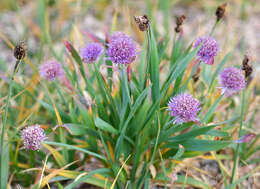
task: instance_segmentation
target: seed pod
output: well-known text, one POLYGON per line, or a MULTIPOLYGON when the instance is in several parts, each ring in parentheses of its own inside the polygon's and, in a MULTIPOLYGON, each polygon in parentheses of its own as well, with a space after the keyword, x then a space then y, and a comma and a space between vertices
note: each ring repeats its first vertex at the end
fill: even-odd
POLYGON ((253 71, 253 70, 252 66, 248 64, 249 62, 249 57, 246 55, 245 54, 242 64, 242 70, 244 71, 245 77, 247 80, 249 78, 253 71))
POLYGON ((195 84, 199 79, 201 70, 201 69, 202 68, 198 67, 195 73, 192 77, 192 78, 195 84))
POLYGON ((25 41, 23 41, 21 42, 15 46, 13 53, 14 51, 14 57, 18 60, 19 60, 23 59, 26 55, 26 46, 25 41))
POLYGON ((137 23, 140 30, 141 31, 147 31, 147 30, 149 27, 149 20, 147 15, 142 15, 144 16, 134 16, 134 19, 136 23, 137 23))
POLYGON ((178 33, 182 31, 182 27, 183 23, 186 18, 186 16, 184 15, 180 15, 182 16, 176 17, 176 23, 175 32, 178 33))
POLYGON ((224 17, 227 4, 228 3, 225 3, 217 7, 216 12, 217 21, 221 20, 223 17, 224 17))

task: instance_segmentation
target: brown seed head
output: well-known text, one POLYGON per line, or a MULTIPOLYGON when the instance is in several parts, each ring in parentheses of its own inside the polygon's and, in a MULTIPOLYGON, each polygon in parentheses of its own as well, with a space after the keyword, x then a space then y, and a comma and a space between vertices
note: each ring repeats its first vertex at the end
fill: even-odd
POLYGON ((180 15, 182 16, 176 17, 176 25, 175 29, 176 33, 178 33, 182 31, 182 27, 183 23, 186 18, 186 16, 184 15, 180 15))
POLYGON ((199 79, 201 70, 201 69, 202 68, 198 67, 195 73, 192 77, 192 78, 195 84, 199 79))
POLYGON ((141 31, 146 31, 149 27, 149 20, 147 15, 142 15, 144 16, 134 16, 134 19, 136 23, 137 23, 140 30, 141 31))
POLYGON ((217 7, 216 12, 217 21, 221 20, 223 17, 224 17, 227 4, 228 3, 225 3, 217 7))
POLYGON ((13 53, 14 51, 14 57, 18 60, 19 60, 23 59, 26 55, 26 46, 25 41, 23 41, 21 42, 15 46, 13 53))
POLYGON ((244 72, 246 80, 248 78, 249 78, 253 71, 253 69, 251 65, 249 65, 249 57, 246 55, 245 54, 242 64, 242 69, 244 72))

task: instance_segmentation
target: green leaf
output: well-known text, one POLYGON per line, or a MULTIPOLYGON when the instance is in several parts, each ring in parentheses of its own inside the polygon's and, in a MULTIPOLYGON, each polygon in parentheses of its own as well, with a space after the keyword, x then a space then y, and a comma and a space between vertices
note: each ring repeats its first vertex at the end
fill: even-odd
POLYGON ((200 46, 198 47, 188 54, 183 58, 179 60, 176 64, 178 64, 176 68, 175 66, 171 68, 169 73, 170 73, 164 83, 161 89, 161 94, 165 93, 169 88, 169 87, 173 81, 174 80, 184 71, 193 58, 194 58, 198 51, 200 46))
MULTIPOLYGON (((100 174, 105 177, 110 174, 110 169, 106 168, 102 168, 95 170, 88 173, 86 174, 88 175, 84 175, 80 177, 78 177, 70 184, 65 187, 65 189, 73 189, 73 187, 75 187, 79 184, 84 182, 89 183, 91 176, 94 180, 95 178, 93 176, 93 175, 98 174, 100 174)), ((100 186, 104 187, 106 185, 104 185, 100 183, 101 184, 99 184, 95 186, 100 186)), ((110 187, 111 183, 109 181, 106 186, 109 187, 110 187)))
POLYGON ((116 144, 115 150, 116 158, 120 158, 119 157, 122 151, 121 147, 123 146, 123 140, 125 137, 125 135, 126 129, 130 121, 133 117, 137 110, 141 105, 143 101, 147 95, 148 92, 150 88, 150 86, 143 91, 137 99, 130 112, 122 128, 122 130, 116 144))
POLYGON ((190 140, 190 139, 200 135, 202 135, 206 133, 215 127, 216 126, 206 126, 208 127, 203 127, 192 129, 192 130, 188 132, 177 136, 171 137, 170 137, 168 141, 170 142, 174 142, 181 141, 190 140))
POLYGON ((176 160, 180 158, 181 158, 184 153, 185 149, 180 143, 179 146, 178 150, 174 156, 168 158, 171 159, 176 159, 176 160))
MULTIPOLYGON (((205 152, 218 150, 223 148, 227 146, 233 142, 231 141, 217 141, 207 140, 193 139, 189 139, 191 140, 186 140, 181 142, 182 145, 184 146, 185 150, 190 151, 201 151, 205 152)), ((173 148, 177 149, 180 143, 179 141, 175 141, 173 142, 169 142, 163 146, 165 147, 163 148, 173 148)))
POLYGON ((101 119, 97 117, 96 117, 94 122, 95 122, 96 127, 97 127, 102 130, 105 131, 107 131, 113 134, 118 134, 118 132, 113 126, 101 119))
POLYGON ((210 188, 212 187, 207 184, 199 180, 192 178, 188 176, 178 175, 178 178, 176 182, 179 183, 185 183, 189 185, 193 186, 197 188, 208 189, 212 189, 210 188))
MULTIPOLYGON (((174 183, 185 184, 185 186, 188 185, 198 188, 205 189, 211 189, 211 187, 207 184, 199 180, 192 178, 188 176, 180 175, 177 176, 177 181, 174 181, 174 183)), ((157 175, 155 179, 158 180, 162 181, 166 179, 169 181, 167 182, 173 182, 171 181, 173 180, 168 177, 165 178, 164 174, 161 173, 157 174, 157 175)))
POLYGON ((149 41, 150 39, 149 49, 150 47, 150 54, 149 52, 150 58, 150 62, 149 60, 150 68, 150 77, 152 85, 152 96, 153 102, 157 102, 155 101, 159 98, 160 92, 160 86, 159 69, 159 59, 158 54, 157 45, 153 32, 151 28, 149 28, 149 32, 150 36, 149 41))
POLYGON ((95 157, 102 160, 107 161, 106 157, 103 156, 98 154, 85 149, 82 149, 82 148, 67 144, 60 143, 48 141, 44 141, 44 143, 51 145, 63 147, 70 149, 77 150, 83 152, 87 154, 95 157))
POLYGON ((73 45, 68 42, 69 44, 69 49, 71 53, 71 55, 75 61, 76 61, 79 66, 79 68, 81 75, 83 78, 85 82, 86 86, 87 89, 91 96, 92 97, 94 97, 96 93, 95 92, 94 87, 93 89, 92 82, 91 84, 89 79, 88 79, 86 74, 85 71, 81 58, 78 53, 73 46, 73 45))
POLYGON ((88 130, 87 130, 86 126, 85 126, 81 124, 69 123, 67 123, 63 125, 68 129, 69 129, 69 132, 73 135, 82 135, 80 136, 87 134, 88 134, 88 130))
POLYGON ((225 56, 221 62, 218 66, 216 70, 213 75, 212 75, 210 84, 209 88, 210 90, 214 81, 218 75, 220 71, 223 67, 229 58, 230 58, 231 54, 230 51, 229 53, 225 55, 225 56))
POLYGON ((209 109, 205 115, 201 120, 201 124, 202 123, 208 122, 211 116, 213 115, 218 104, 221 100, 223 96, 222 94, 221 96, 220 96, 215 100, 214 104, 211 105, 209 109))
MULTIPOLYGON (((9 175, 9 152, 8 143, 5 141, 4 141, 3 145, 3 149, 0 149, 1 150, 0 167, 1 165, 0 169, 1 173, 0 176, 1 174, 0 181, 0 188, 7 188, 8 179, 9 175)), ((7 139, 7 138, 6 136, 5 140, 7 139)))
POLYGON ((231 141, 216 141, 206 140, 192 139, 184 142, 182 144, 185 148, 186 150, 191 151, 205 151, 203 152, 211 151, 215 151, 223 148, 227 146, 233 142, 231 141))

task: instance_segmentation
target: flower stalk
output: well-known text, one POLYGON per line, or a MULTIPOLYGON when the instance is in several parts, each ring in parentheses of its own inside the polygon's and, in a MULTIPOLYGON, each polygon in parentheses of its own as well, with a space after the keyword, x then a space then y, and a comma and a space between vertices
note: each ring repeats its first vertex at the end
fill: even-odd
MULTIPOLYGON (((0 188, 6 188, 7 180, 3 179, 5 178, 9 178, 3 174, 8 174, 8 170, 6 170, 2 169, 6 163, 4 160, 5 160, 5 157, 3 156, 8 156, 9 158, 9 154, 4 154, 4 153, 8 147, 7 143, 6 145, 4 139, 6 131, 7 116, 9 108, 10 100, 12 95, 13 83, 14 78, 18 70, 19 66, 23 59, 25 55, 25 50, 24 53, 22 56, 14 56, 17 58, 17 61, 14 68, 13 72, 11 76, 9 85, 8 92, 7 100, 6 100, 4 113, 2 126, 1 133, 0 153, 0 163, 1 167, 0 174, 0 188)), ((17 49, 17 45, 15 48, 14 55, 16 55, 16 53, 18 53, 17 49)))

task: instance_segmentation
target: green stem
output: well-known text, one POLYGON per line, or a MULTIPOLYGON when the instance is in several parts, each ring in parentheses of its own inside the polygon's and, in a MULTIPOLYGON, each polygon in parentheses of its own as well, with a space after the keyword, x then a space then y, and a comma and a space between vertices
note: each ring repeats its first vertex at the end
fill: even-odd
MULTIPOLYGON (((231 180, 231 184, 233 184, 235 180, 235 176, 237 167, 238 166, 239 158, 239 154, 240 144, 238 143, 236 147, 235 156, 233 164, 232 175, 231 180)), ((240 122, 239 133, 238 138, 240 138, 242 133, 243 120, 245 111, 245 90, 243 90, 242 95, 241 113, 240 122)))
MULTIPOLYGON (((4 154, 6 146, 4 144, 4 134, 6 133, 5 130, 6 130, 7 116, 9 108, 10 101, 12 94, 13 82, 15 75, 17 72, 20 64, 22 60, 22 59, 18 61, 17 61, 15 66, 15 70, 14 70, 10 79, 10 83, 9 84, 7 100, 5 104, 5 109, 3 119, 3 121, 1 133, 0 154, 0 163, 1 167, 0 174, 0 188, 6 188, 7 181, 6 181, 2 178, 8 178, 8 176, 3 176, 7 174, 8 174, 8 170, 5 170, 1 168, 3 167, 7 167, 3 165, 9 162, 4 162, 5 158, 4 156, 9 156, 9 154, 4 154)), ((8 145, 7 146, 8 148, 8 145)))
POLYGON ((214 25, 212 29, 211 28, 210 36, 212 36, 218 23, 220 22, 216 20, 214 25))
MULTIPOLYGON (((58 130, 59 136, 58 136, 61 143, 67 144, 66 143, 66 138, 65 134, 66 134, 61 126, 60 128, 59 126, 58 130)), ((64 146, 62 149, 62 154, 66 161, 68 162, 69 157, 67 149, 64 146)), ((49 89, 48 88, 45 82, 41 84, 43 85, 43 87, 46 92, 47 95, 51 102, 52 102, 50 95, 49 89)), ((56 102, 53 102, 55 105, 56 107, 56 102)), ((60 123, 58 122, 59 125, 63 123, 60 123)), ((56 82, 55 80, 54 82, 56 82)))
POLYGON ((57 81, 54 81, 55 86, 59 95, 60 96, 62 101, 67 108, 68 108, 68 103, 66 103, 66 101, 60 88, 59 83, 58 85, 57 81))

